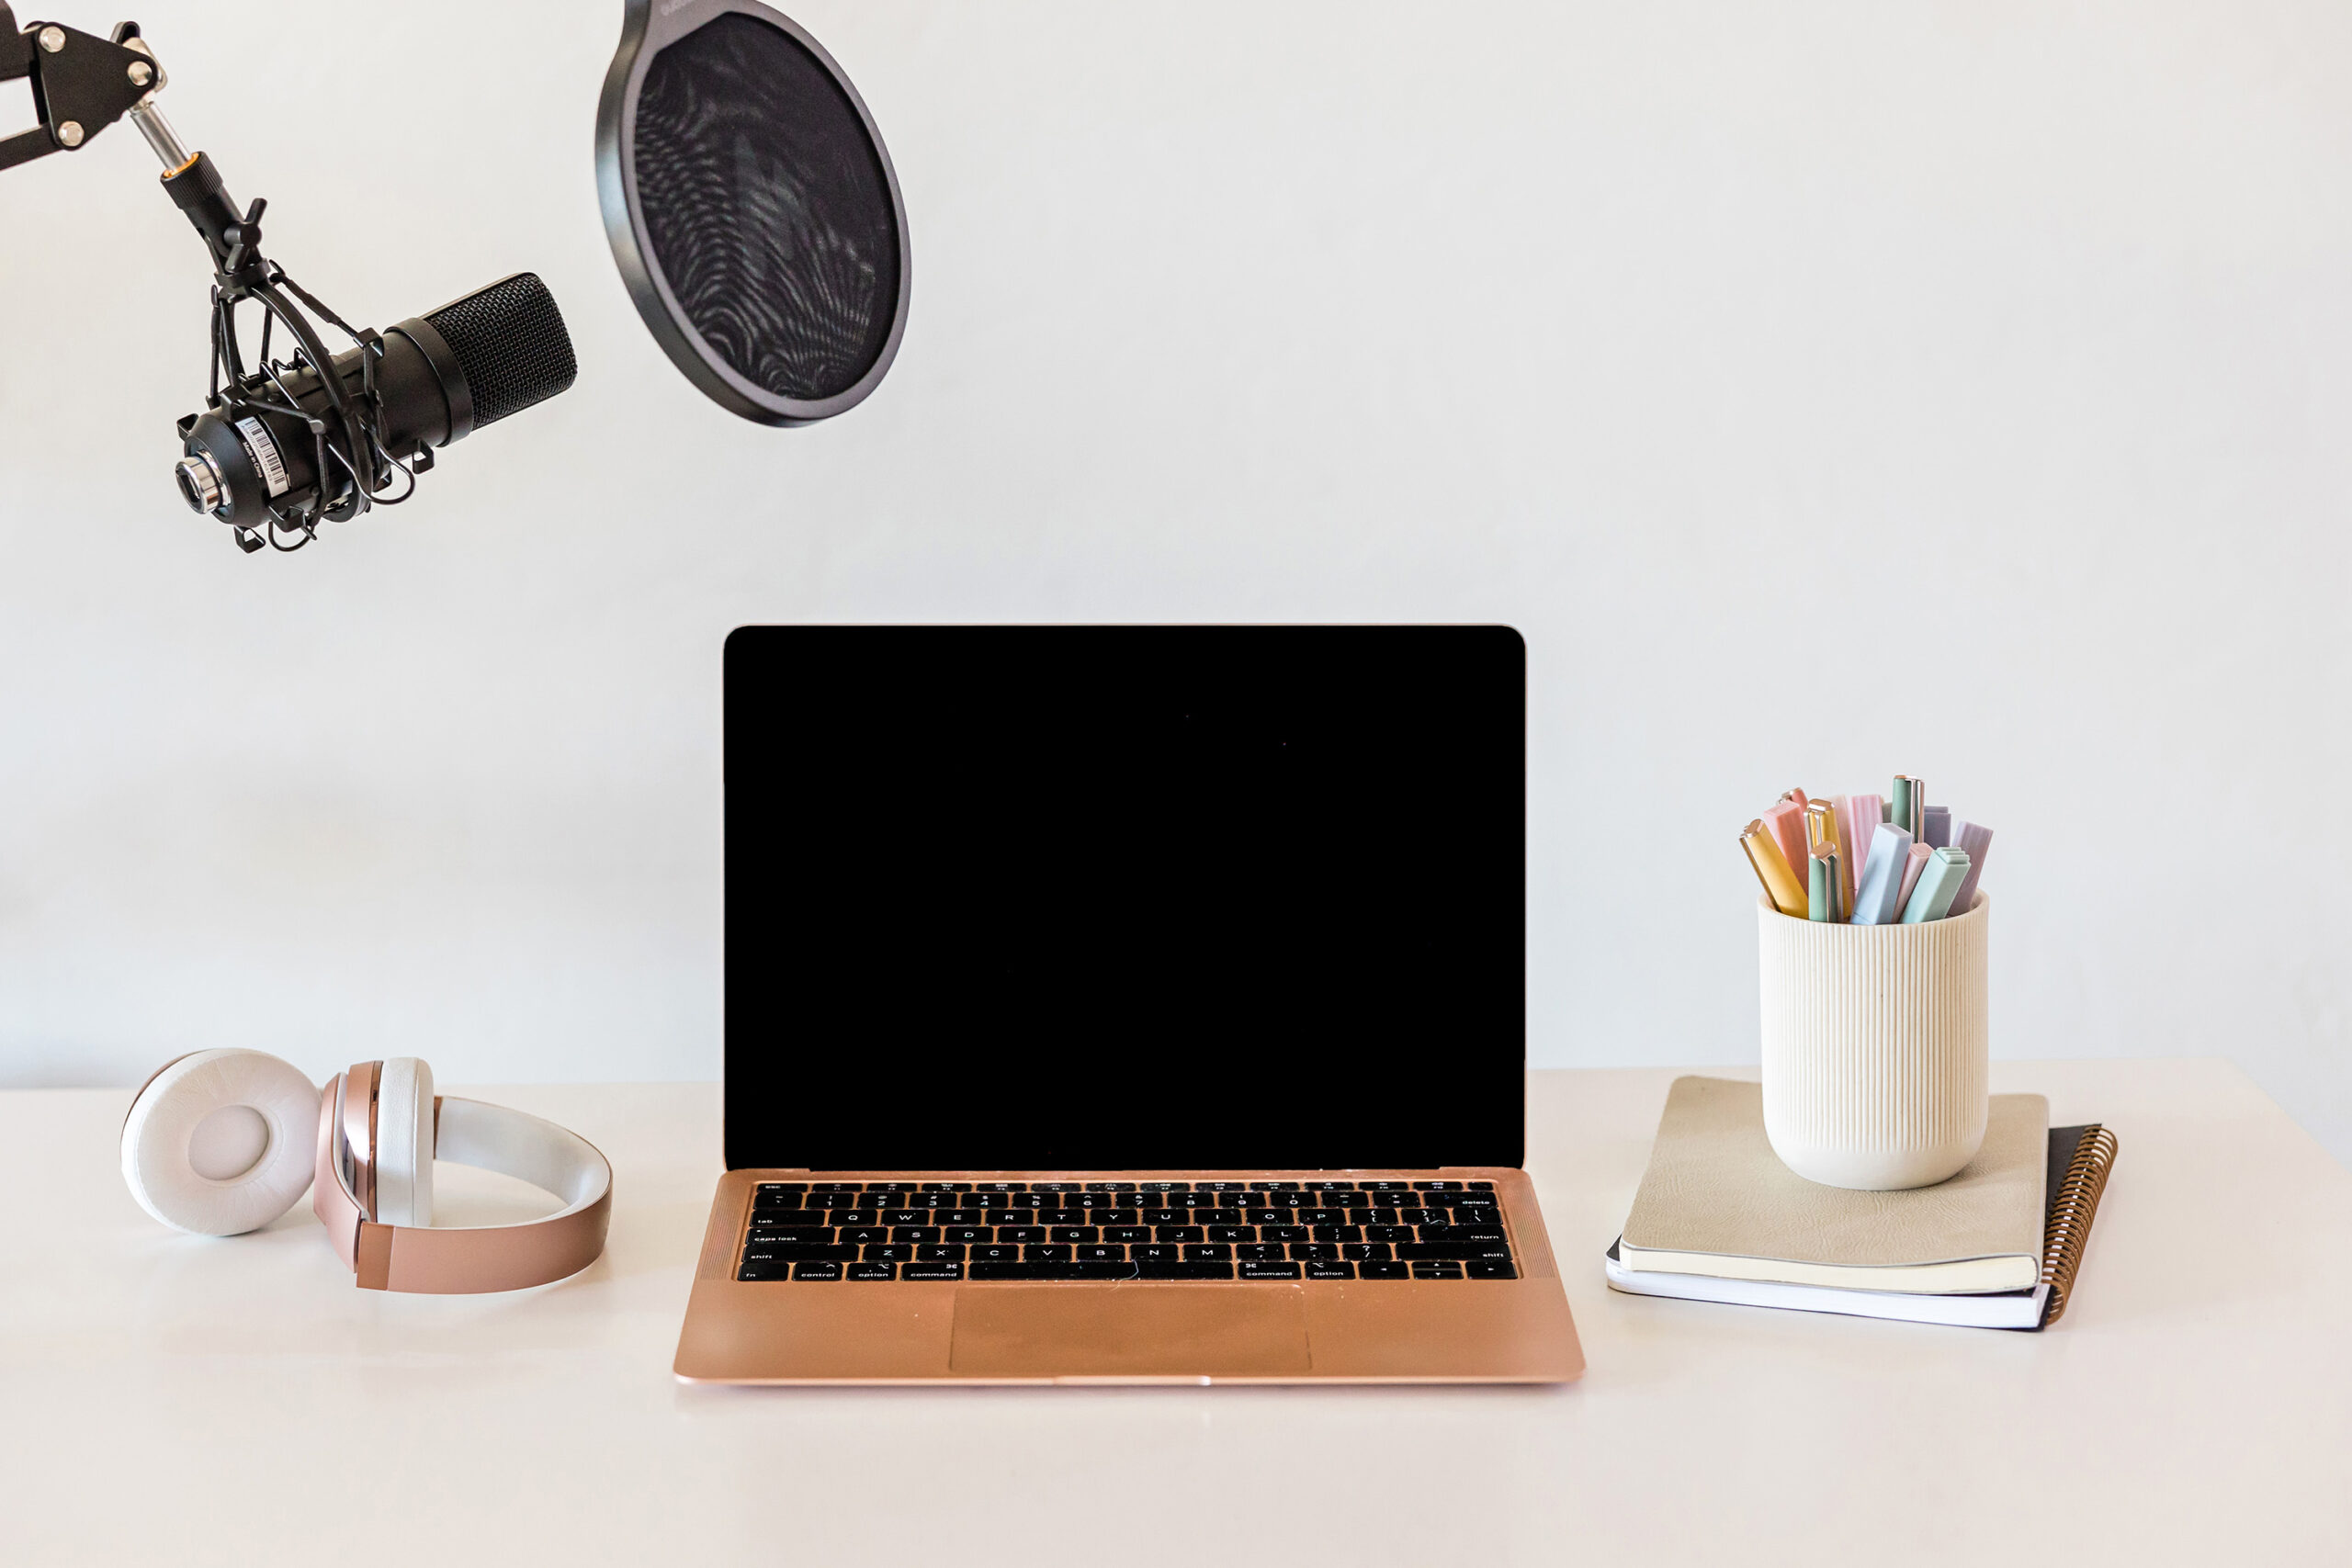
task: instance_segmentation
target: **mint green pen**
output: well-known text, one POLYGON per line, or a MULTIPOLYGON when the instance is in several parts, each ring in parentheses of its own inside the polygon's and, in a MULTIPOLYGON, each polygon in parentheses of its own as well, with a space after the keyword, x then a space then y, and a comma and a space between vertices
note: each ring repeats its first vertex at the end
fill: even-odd
POLYGON ((1932 850, 1913 890, 1913 894, 1901 917, 1901 923, 1922 923, 1941 919, 1950 913, 1953 901, 1970 869, 1970 859, 1965 850, 1953 845, 1932 850))
POLYGON ((1818 921, 1836 922, 1839 918, 1839 894, 1841 887, 1839 856, 1836 848, 1825 845, 1815 849, 1809 858, 1808 919, 1818 921))
POLYGON ((1924 841, 1925 793, 1923 781, 1912 775, 1895 775, 1893 782, 1888 819, 1912 835, 1914 842, 1924 841))

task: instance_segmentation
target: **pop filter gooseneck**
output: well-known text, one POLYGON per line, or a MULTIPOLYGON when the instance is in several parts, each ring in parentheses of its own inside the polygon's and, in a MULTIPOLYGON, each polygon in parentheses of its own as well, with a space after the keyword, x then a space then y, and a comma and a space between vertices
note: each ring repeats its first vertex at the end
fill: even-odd
POLYGON ((898 181, 871 115, 835 62, 802 28, 755 0, 628 0, 623 36, 605 85, 597 125, 597 179, 607 233, 626 285, 648 325, 678 368, 722 407, 759 423, 790 426, 830 417, 858 404, 887 373, 902 336, 908 308, 907 220, 898 181))

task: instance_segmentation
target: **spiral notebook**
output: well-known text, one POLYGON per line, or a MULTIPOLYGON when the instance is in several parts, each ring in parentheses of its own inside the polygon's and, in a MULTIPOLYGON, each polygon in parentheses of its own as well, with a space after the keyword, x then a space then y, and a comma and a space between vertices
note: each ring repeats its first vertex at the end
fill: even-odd
POLYGON ((2050 1129, 2046 1174, 2047 1203, 2038 1280, 2030 1289, 1968 1294, 1874 1291, 1628 1269, 1615 1242, 1608 1248, 1604 1262, 1610 1288, 1629 1293, 1939 1324, 2038 1331, 2063 1316, 2072 1295, 2086 1246, 2119 1146, 2115 1134, 2101 1124, 2050 1129))

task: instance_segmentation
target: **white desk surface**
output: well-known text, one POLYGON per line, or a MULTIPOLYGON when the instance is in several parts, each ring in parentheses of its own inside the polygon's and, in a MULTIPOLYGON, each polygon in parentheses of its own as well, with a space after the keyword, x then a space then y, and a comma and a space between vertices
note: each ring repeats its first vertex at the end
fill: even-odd
MULTIPOLYGON (((547 1086, 469 1092, 560 1119, 603 1146, 618 1171, 609 1253, 574 1281, 510 1297, 405 1298, 354 1289, 302 1209, 263 1234, 222 1242, 176 1236, 144 1217, 119 1182, 115 1142, 126 1091, 0 1093, 0 1562, 44 1564, 976 1562, 1554 1564, 1613 1557, 1638 1563, 2346 1562, 2352 1545, 2352 1179, 2235 1069, 2214 1060, 1996 1064, 1995 1089, 2046 1092, 2054 1122, 2107 1121, 2121 1149, 2068 1316, 2041 1336, 1946 1328, 1618 1296, 1605 1290, 1599 1258, 1628 1209, 1672 1072, 1627 1069, 1532 1074, 1530 1161, 1590 1367, 1566 1389, 741 1391, 681 1388, 668 1371, 719 1156, 715 1086, 547 1086)), ((487 1219, 513 1198, 483 1181, 458 1218, 487 1219)))

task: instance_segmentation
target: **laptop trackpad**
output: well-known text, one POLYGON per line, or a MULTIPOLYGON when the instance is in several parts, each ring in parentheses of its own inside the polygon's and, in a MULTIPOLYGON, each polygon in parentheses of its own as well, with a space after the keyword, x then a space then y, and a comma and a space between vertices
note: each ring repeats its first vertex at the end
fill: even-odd
POLYGON ((961 1290, 956 1299, 950 1368, 956 1373, 1001 1376, 1258 1375, 1305 1372, 1311 1367, 1302 1292, 1296 1287, 1253 1285, 1176 1285, 999 1287, 961 1290))

